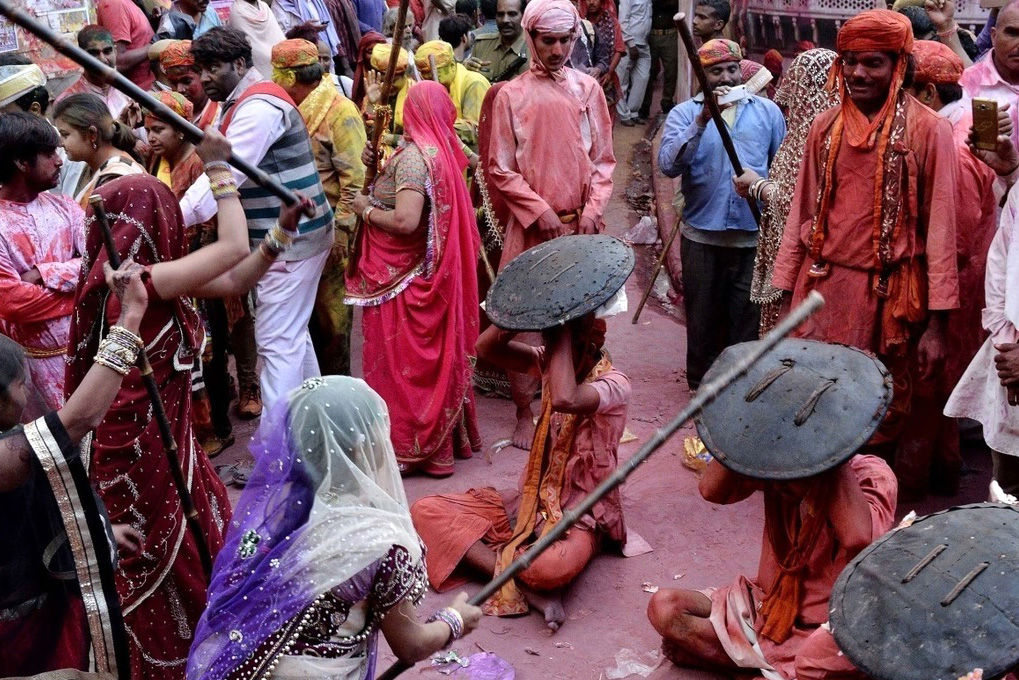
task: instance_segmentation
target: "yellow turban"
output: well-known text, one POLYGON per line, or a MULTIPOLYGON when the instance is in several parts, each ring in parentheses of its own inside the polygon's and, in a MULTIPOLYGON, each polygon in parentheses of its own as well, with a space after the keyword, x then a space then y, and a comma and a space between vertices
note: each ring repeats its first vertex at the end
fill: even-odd
MULTIPOLYGON (((371 64, 372 68, 383 73, 387 70, 391 52, 391 45, 387 43, 381 43, 375 45, 372 50, 371 57, 371 64)), ((409 57, 408 52, 404 49, 400 47, 396 68, 396 74, 399 75, 406 72, 409 64, 409 57)))
POLYGON ((440 68, 451 65, 455 63, 455 57, 453 49, 450 44, 440 40, 434 40, 422 44, 415 52, 415 64, 420 71, 430 71, 430 67, 429 56, 434 57, 437 67, 440 68))
POLYGON ((33 64, 29 65, 13 65, 0 67, 0 107, 7 105, 33 90, 37 87, 46 84, 46 78, 39 66, 33 64))

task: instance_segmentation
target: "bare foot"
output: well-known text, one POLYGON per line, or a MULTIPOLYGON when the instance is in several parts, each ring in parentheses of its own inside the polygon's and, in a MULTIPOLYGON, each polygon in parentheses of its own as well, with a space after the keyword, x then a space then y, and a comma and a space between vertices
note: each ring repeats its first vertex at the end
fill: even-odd
POLYGON ((524 408, 517 408, 517 422, 511 438, 514 447, 524 450, 530 450, 534 438, 535 430, 535 426, 533 420, 533 414, 529 406, 524 408))
POLYGON ((559 591, 548 593, 540 593, 524 588, 520 588, 531 607, 542 612, 547 626, 551 632, 555 632, 562 626, 566 619, 566 614, 562 601, 562 597, 559 591))

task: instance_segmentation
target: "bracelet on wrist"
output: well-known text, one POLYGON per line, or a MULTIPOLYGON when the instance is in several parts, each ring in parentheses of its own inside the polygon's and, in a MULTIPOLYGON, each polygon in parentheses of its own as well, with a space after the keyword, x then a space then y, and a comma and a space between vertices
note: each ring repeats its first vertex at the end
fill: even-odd
POLYGON ((463 637, 465 625, 462 617, 458 611, 451 607, 446 607, 437 611, 429 618, 427 622, 442 621, 450 628, 450 636, 446 644, 450 644, 454 641, 463 637))
POLYGON ((937 31, 936 34, 938 37, 947 39, 958 33, 959 27, 957 23, 953 21, 951 25, 947 28, 942 30, 937 31))
POLYGON ((224 169, 229 172, 230 168, 229 164, 225 161, 216 160, 204 163, 203 168, 207 172, 211 169, 215 169, 220 168, 224 169))
POLYGON ((362 213, 362 220, 364 224, 371 225, 371 215, 375 208, 376 207, 368 204, 362 213))

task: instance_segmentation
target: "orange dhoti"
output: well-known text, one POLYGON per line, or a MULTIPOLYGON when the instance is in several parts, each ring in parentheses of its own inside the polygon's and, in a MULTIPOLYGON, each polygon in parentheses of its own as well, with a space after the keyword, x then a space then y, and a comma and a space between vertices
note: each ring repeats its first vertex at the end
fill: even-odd
MULTIPOLYGON (((469 549, 480 540, 498 553, 512 537, 519 497, 516 491, 500 492, 490 487, 479 489, 470 489, 466 493, 428 496, 413 504, 411 514, 416 530, 428 548, 427 571, 432 587, 441 592, 461 585, 468 579, 454 572, 469 549)), ((574 580, 598 551, 599 541, 595 532, 575 527, 515 576, 527 587, 539 591, 560 589, 574 580)))

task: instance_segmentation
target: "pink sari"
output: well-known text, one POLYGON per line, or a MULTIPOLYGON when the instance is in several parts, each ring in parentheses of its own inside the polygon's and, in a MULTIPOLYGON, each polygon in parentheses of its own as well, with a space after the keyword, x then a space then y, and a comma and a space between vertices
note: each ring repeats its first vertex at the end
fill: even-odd
MULTIPOLYGON (((470 197, 463 175, 467 162, 453 128, 456 111, 444 87, 428 80, 411 86, 404 109, 405 139, 418 147, 428 168, 427 195, 427 228, 410 235, 396 235, 368 226, 362 230, 360 255, 355 271, 347 277, 347 303, 363 306, 364 380, 386 400, 392 421, 392 441, 402 471, 417 470, 436 476, 452 474, 454 453, 469 458, 471 449, 480 450, 471 384, 478 330, 477 262, 480 244, 470 197)), ((388 162, 400 163, 401 149, 388 162)))

